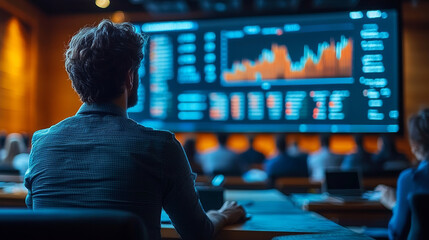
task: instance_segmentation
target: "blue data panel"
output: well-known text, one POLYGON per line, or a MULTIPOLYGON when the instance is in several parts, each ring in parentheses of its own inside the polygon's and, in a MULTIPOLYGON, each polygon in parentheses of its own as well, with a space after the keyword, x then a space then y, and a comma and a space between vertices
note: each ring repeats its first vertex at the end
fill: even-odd
POLYGON ((144 32, 150 36, 143 62, 139 71, 141 79, 138 104, 129 110, 129 116, 146 126, 177 131, 256 132, 398 132, 400 128, 400 82, 398 14, 394 9, 372 10, 307 14, 284 16, 265 16, 222 19, 208 19, 162 22, 135 23, 137 31, 144 32))

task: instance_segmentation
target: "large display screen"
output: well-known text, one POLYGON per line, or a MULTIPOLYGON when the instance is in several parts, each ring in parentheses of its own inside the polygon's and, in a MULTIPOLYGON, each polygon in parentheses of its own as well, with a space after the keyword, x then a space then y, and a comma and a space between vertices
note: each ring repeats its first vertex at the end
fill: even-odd
POLYGON ((376 10, 248 17, 135 23, 136 30, 148 34, 150 38, 140 70, 139 100, 137 105, 129 110, 129 116, 145 126, 175 131, 236 132, 380 132, 400 132, 401 115, 400 106, 400 46, 398 28, 398 12, 393 9, 376 10))

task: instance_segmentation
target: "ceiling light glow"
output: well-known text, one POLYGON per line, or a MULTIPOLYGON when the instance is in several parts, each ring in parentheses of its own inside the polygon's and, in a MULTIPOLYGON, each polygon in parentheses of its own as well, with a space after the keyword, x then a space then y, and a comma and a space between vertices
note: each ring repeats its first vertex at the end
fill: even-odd
POLYGON ((114 23, 121 23, 125 21, 125 13, 122 11, 118 11, 114 12, 111 18, 114 23))
POLYGON ((98 7, 103 8, 107 8, 110 4, 110 0, 96 0, 95 3, 98 7))

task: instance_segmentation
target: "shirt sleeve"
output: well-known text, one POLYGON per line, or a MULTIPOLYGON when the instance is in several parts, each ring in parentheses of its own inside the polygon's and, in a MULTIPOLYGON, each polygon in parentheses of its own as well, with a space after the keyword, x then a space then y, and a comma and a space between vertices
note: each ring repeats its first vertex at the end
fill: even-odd
POLYGON ((411 190, 412 184, 412 172, 410 168, 401 173, 398 179, 396 197, 397 195, 397 201, 395 206, 393 210, 393 215, 389 223, 388 227, 389 239, 393 240, 396 239, 406 239, 408 235, 410 227, 410 217, 411 219, 410 207, 408 201, 408 196, 411 190))
POLYGON ((24 185, 27 189, 27 195, 25 199, 25 202, 28 208, 31 209, 33 208, 32 196, 31 187, 30 175, 30 171, 27 170, 27 171, 24 178, 24 185))
POLYGON ((175 138, 172 134, 172 141, 165 146, 164 153, 164 158, 163 189, 164 193, 163 204, 163 208, 169 216, 175 228, 180 235, 182 239, 213 239, 213 225, 203 209, 196 192, 195 185, 195 181, 196 175, 191 171, 190 166, 184 151, 180 143, 175 138))
POLYGON ((273 167, 275 159, 269 159, 265 164, 264 169, 268 176, 271 177, 275 174, 273 172, 274 168, 273 167))
POLYGON ((32 141, 32 149, 29 158, 29 165, 27 170, 24 176, 24 186, 26 187, 27 191, 27 197, 26 195, 25 202, 26 204, 29 209, 33 209, 32 189, 32 177, 31 177, 33 174, 33 152, 34 150, 37 146, 38 135, 40 131, 34 133, 32 141))

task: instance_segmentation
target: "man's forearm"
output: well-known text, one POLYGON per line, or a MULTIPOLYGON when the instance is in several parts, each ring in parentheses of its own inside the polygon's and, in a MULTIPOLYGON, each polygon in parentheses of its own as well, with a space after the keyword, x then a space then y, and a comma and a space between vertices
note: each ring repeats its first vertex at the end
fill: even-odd
POLYGON ((207 214, 208 218, 210 219, 213 224, 214 232, 213 231, 213 236, 216 236, 219 232, 226 224, 227 221, 226 216, 219 212, 214 210, 210 210, 212 211, 208 211, 207 214))

